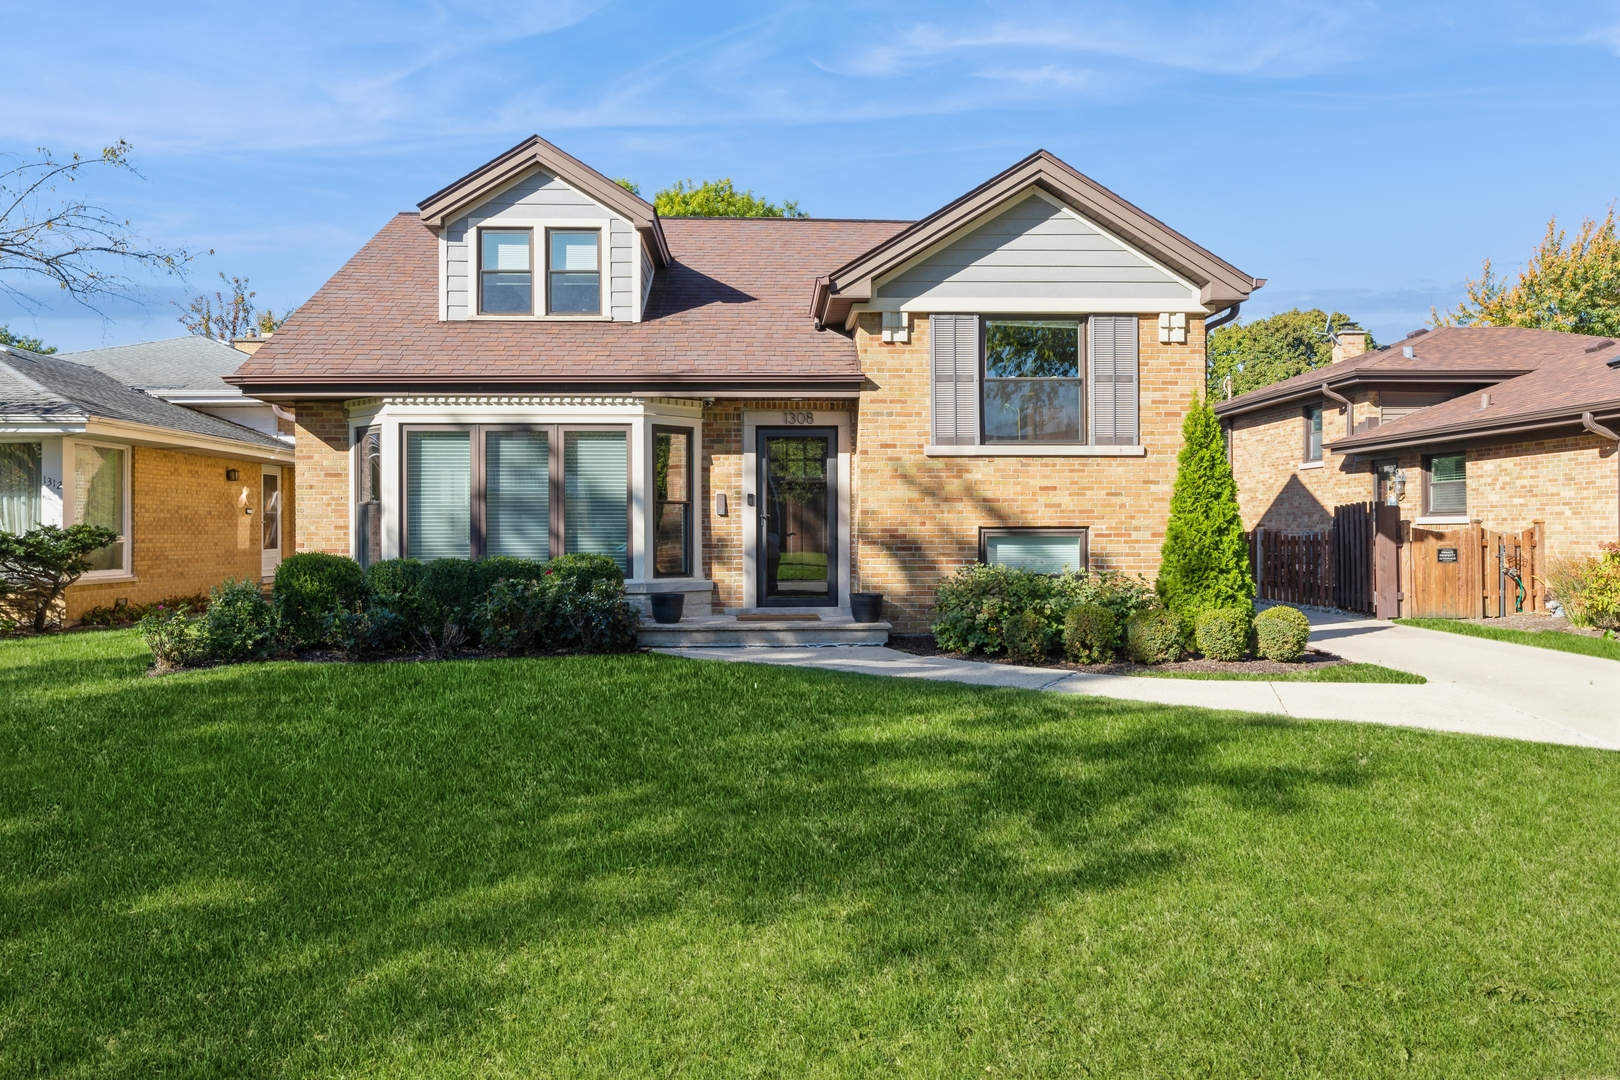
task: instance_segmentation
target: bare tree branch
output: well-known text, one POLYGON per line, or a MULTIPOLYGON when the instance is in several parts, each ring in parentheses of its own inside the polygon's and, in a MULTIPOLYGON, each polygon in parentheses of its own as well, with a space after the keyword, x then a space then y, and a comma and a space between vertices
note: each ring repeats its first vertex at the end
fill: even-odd
POLYGON ((87 168, 99 167, 139 174, 130 163, 131 146, 122 140, 103 149, 99 157, 59 160, 47 149, 39 148, 31 160, 18 155, 0 155, 0 161, 16 161, 11 167, 0 169, 0 290, 28 304, 33 300, 11 283, 18 278, 38 277, 53 281, 76 301, 94 309, 93 300, 99 296, 133 297, 135 283, 122 269, 135 266, 154 272, 184 276, 184 267, 194 256, 183 249, 161 249, 131 231, 129 221, 116 218, 111 212, 67 189, 87 168))

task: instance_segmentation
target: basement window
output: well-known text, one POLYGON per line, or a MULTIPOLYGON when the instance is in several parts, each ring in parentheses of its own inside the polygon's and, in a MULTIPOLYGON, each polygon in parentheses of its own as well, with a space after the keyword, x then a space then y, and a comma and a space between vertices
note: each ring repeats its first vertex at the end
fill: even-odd
POLYGON ((1088 566, 1088 538, 1086 528, 981 528, 979 562, 988 565, 1004 565, 1016 569, 1052 575, 1085 570, 1088 566))

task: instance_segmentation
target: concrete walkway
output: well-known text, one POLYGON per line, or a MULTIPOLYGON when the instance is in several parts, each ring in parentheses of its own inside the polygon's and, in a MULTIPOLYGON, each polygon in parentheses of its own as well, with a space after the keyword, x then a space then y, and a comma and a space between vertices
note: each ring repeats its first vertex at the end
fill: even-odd
POLYGON ((815 648, 687 648, 659 650, 690 658, 769 663, 842 671, 1083 694, 1138 701, 1284 715, 1301 718, 1368 722, 1620 750, 1620 662, 1401 626, 1337 614, 1310 612, 1313 644, 1353 661, 1375 663, 1425 676, 1427 685, 1348 684, 1193 680, 1083 674, 1060 670, 916 656, 881 647, 815 648))

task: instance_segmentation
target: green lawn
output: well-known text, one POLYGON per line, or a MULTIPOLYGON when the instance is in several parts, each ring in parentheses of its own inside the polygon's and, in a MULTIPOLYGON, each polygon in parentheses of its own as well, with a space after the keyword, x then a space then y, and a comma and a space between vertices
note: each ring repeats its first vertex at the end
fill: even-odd
POLYGON ((1142 677, 1173 678, 1214 681, 1244 681, 1409 684, 1424 684, 1427 680, 1421 676, 1369 663, 1351 663, 1310 668, 1284 674, 1257 674, 1221 672, 1174 671, 1145 671, 1134 673, 1142 677))
POLYGON ((1449 619, 1409 618, 1394 620, 1397 624, 1464 635, 1616 660, 1620 660, 1620 641, 1598 637, 1554 631, 1528 631, 1494 627, 1486 624, 1449 619))
POLYGON ((127 1077, 873 1076, 1595 1076, 1620 1072, 1620 756, 1604 752, 1348 724, 1316 724, 1073 697, 654 656, 358 666, 272 664, 149 678, 139 638, 126 631, 0 642, 0 1076, 127 1077))

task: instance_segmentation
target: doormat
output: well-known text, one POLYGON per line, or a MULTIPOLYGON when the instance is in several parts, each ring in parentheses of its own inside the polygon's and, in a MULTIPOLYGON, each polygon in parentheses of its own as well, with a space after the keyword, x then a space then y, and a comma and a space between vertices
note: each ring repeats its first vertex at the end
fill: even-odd
POLYGON ((820 621, 821 617, 817 614, 809 613, 784 613, 780 614, 764 613, 750 613, 733 616, 739 622, 763 622, 786 621, 801 622, 820 621))

